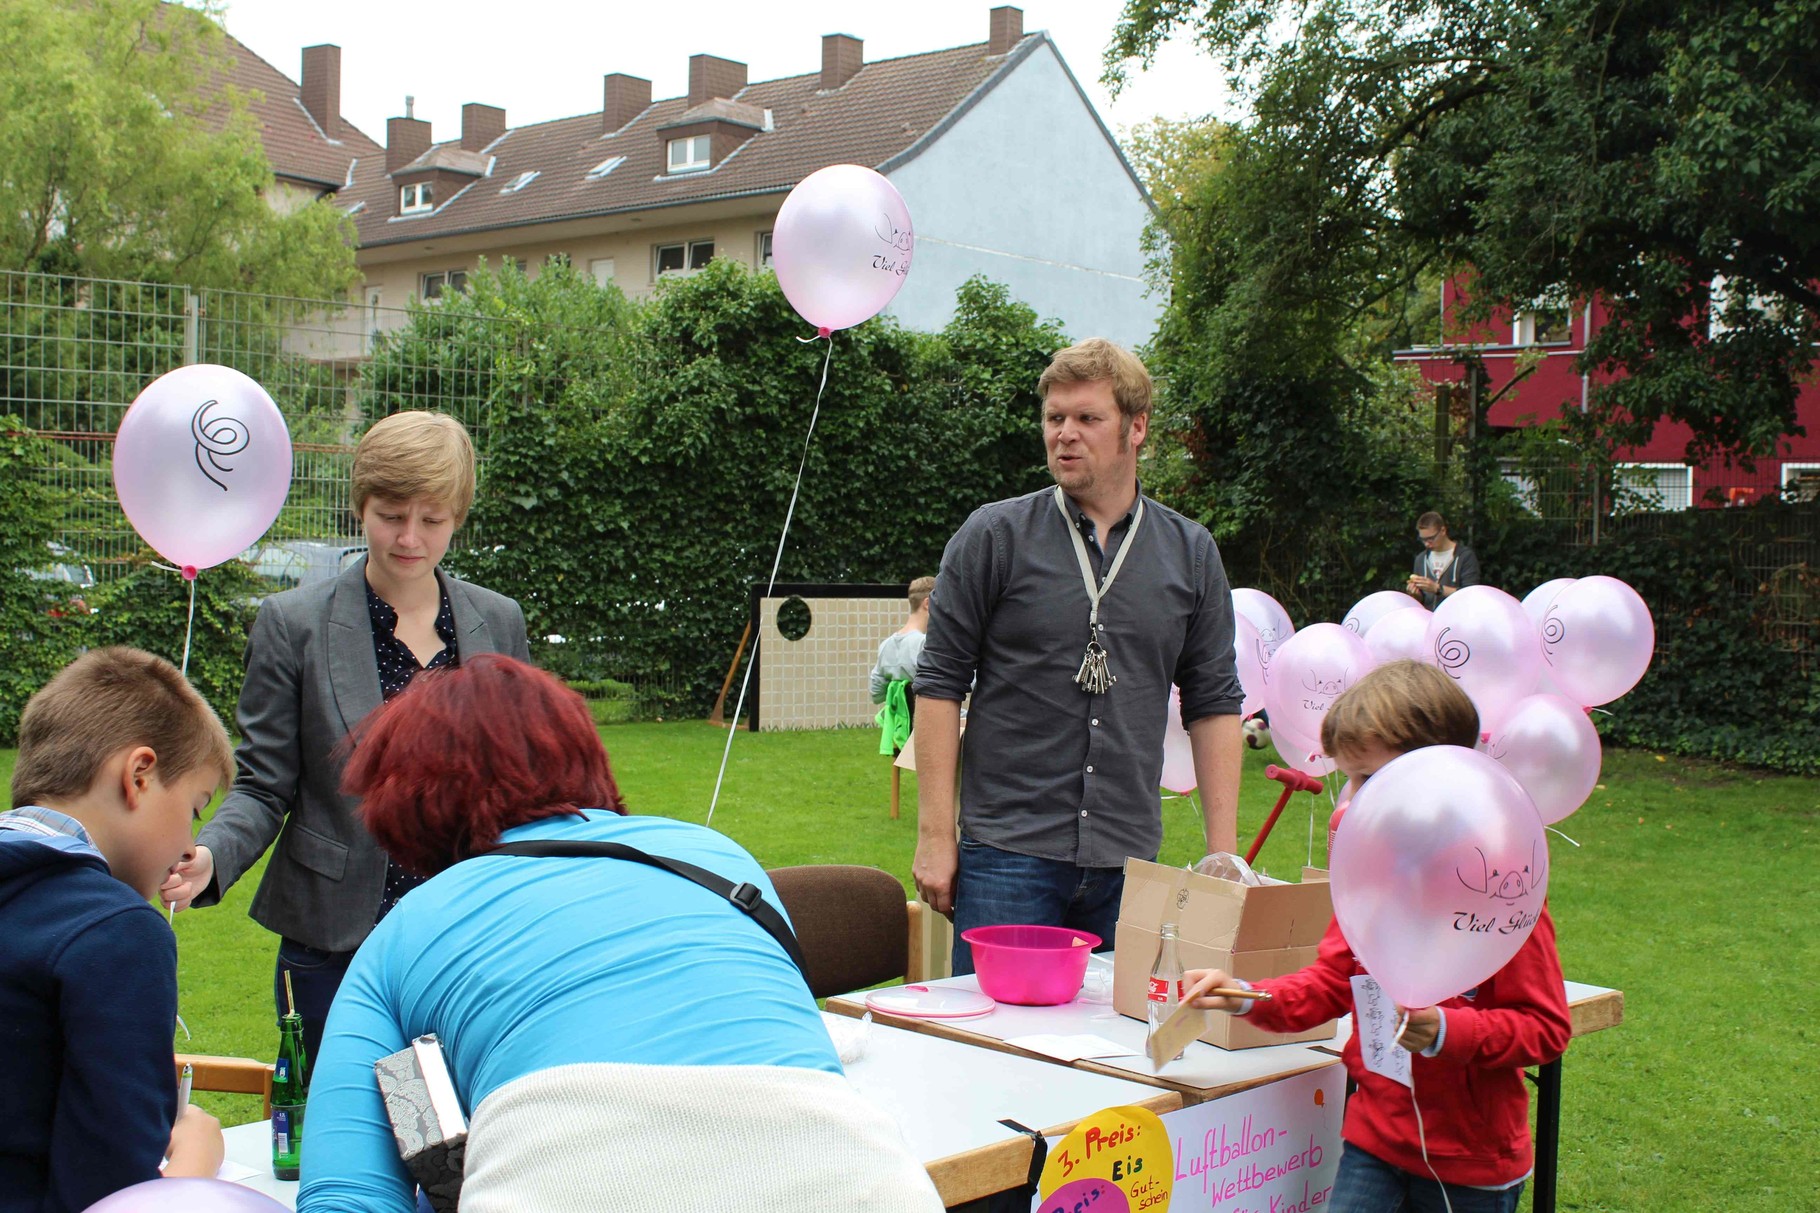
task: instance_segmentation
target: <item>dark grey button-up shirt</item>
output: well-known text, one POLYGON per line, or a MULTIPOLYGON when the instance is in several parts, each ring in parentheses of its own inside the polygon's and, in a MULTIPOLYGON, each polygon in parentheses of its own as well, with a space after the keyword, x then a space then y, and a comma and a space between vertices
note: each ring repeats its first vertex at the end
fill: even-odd
MULTIPOLYGON (((1170 685, 1181 687, 1183 723, 1239 711, 1242 698, 1233 651, 1234 624, 1229 586, 1215 544, 1205 528, 1149 498, 1129 555, 1100 607, 1101 639, 1117 682, 1103 695, 1088 695, 1074 680, 1087 645, 1090 605, 1065 520, 1047 489, 977 509, 945 548, 915 684, 917 696, 960 701, 977 675, 962 751, 961 826, 967 836, 1004 850, 1092 867, 1121 867, 1127 857, 1155 858, 1162 835, 1159 786, 1170 685)), ((1069 515, 1082 530, 1100 577, 1111 561, 1094 542, 1094 526, 1070 500, 1069 515)), ((1110 553, 1129 535, 1130 514, 1108 536, 1110 553)))

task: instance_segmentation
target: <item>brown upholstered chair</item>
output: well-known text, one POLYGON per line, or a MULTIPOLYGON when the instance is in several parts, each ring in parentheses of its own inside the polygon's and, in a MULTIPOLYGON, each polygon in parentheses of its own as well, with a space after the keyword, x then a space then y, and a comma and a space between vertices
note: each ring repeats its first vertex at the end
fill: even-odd
POLYGON ((261 1095, 265 1117, 271 1117, 273 1064, 248 1058, 208 1055, 176 1054, 175 1067, 179 1079, 185 1063, 192 1065, 192 1090, 261 1095))
POLYGON ((817 999, 860 989, 898 978, 918 981, 924 974, 919 918, 922 910, 920 903, 906 900, 904 888, 896 877, 877 868, 849 865, 814 865, 774 869, 768 872, 794 928, 808 966, 811 991, 817 999))

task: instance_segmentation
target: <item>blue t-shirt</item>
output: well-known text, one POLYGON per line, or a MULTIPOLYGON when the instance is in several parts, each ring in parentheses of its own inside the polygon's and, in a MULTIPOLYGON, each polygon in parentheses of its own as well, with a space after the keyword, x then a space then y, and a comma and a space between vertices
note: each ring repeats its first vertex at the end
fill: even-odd
MULTIPOLYGON (((717 895, 677 875, 642 864, 598 857, 492 857, 457 864, 410 893, 361 946, 332 1006, 309 1094, 299 1209, 412 1210, 411 1188, 379 1096, 372 1063, 428 1032, 438 1035, 467 1114, 502 1084, 551 1067, 584 1063, 793 1066, 841 1073, 840 1062, 805 983, 792 961, 764 930, 717 895)), ((559 816, 507 830, 502 842, 547 838, 608 840, 697 865, 735 882, 752 882, 781 910, 774 888, 755 860, 734 842, 708 828, 658 817, 629 817, 591 809, 582 817, 559 816)))

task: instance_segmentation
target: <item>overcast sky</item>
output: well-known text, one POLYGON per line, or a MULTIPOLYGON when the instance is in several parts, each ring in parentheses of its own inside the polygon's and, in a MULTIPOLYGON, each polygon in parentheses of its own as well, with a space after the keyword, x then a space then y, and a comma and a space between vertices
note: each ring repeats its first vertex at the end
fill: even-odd
MULTIPOLYGON (((224 23, 231 34, 294 80, 300 76, 302 47, 330 42, 342 47, 342 114, 383 144, 386 118, 403 115, 405 95, 415 95, 415 117, 430 121, 438 141, 459 135, 461 105, 474 101, 503 107, 512 127, 595 111, 601 107, 601 76, 616 71, 651 79, 657 99, 686 93, 688 56, 702 52, 745 62, 753 82, 819 70, 821 35, 842 32, 862 39, 868 61, 986 41, 991 0, 918 0, 905 4, 795 0, 767 5, 746 0, 686 0, 580 4, 570 0, 448 0, 426 5, 385 0, 227 0, 224 23)), ((1047 30, 1114 134, 1156 115, 1177 118, 1227 112, 1218 70, 1212 62, 1179 39, 1113 103, 1100 82, 1101 60, 1123 0, 1033 0, 1024 5, 1025 30, 1047 30)))

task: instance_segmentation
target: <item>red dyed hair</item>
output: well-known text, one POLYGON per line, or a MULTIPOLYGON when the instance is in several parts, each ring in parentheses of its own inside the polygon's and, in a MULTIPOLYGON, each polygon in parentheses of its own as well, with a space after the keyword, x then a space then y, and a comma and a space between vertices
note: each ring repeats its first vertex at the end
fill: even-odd
POLYGON ((416 677, 409 688, 367 718, 351 737, 352 748, 342 778, 342 791, 363 798, 361 811, 368 830, 394 859, 414 871, 428 876, 495 845, 504 829, 589 807, 626 811, 585 700, 554 676, 506 656, 485 654, 416 677))

